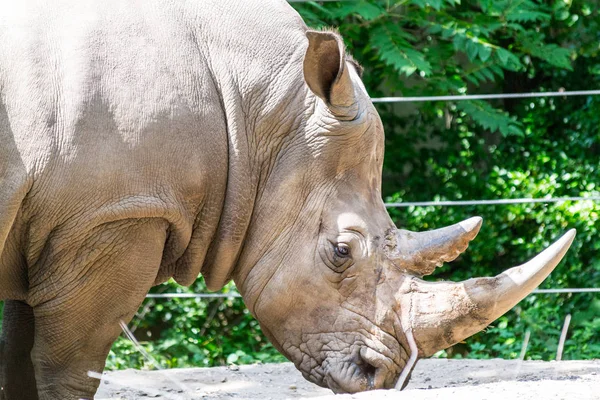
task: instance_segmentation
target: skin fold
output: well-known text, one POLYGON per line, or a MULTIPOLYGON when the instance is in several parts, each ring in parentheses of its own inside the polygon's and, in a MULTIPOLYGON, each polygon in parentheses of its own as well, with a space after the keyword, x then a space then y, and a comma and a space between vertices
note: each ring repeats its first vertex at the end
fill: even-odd
POLYGON ((518 279, 513 272, 488 280, 432 286, 419 278, 463 252, 482 226, 479 218, 423 234, 396 229, 381 200, 381 173, 384 149, 383 125, 360 79, 361 69, 346 53, 338 33, 310 31, 285 0, 122 1, 118 0, 0 1, 0 300, 6 300, 0 348, 0 400, 92 399, 100 381, 89 377, 88 371, 102 372, 110 346, 120 333, 119 321, 129 322, 152 286, 172 278, 188 286, 202 273, 210 290, 218 290, 233 278, 250 310, 272 342, 310 381, 341 393, 394 387, 411 354, 404 331, 412 329, 421 356, 427 356, 482 329, 539 283, 559 261, 572 239, 572 233, 546 254, 532 282, 527 268, 518 279))

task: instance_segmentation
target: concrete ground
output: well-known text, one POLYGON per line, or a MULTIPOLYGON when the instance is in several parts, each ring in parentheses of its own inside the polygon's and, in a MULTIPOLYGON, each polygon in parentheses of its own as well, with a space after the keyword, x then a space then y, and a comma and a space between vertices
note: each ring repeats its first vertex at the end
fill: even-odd
POLYGON ((333 395, 330 390, 318 387, 304 380, 291 363, 226 367, 148 371, 130 370, 109 372, 104 376, 97 399, 147 399, 152 398, 177 400, 200 399, 252 399, 271 400, 309 398, 323 400, 339 400, 406 399, 415 400, 448 399, 507 400, 512 399, 539 400, 560 399, 577 400, 600 399, 600 360, 550 362, 502 360, 460 360, 431 359, 420 360, 405 391, 377 391, 351 395, 333 395))

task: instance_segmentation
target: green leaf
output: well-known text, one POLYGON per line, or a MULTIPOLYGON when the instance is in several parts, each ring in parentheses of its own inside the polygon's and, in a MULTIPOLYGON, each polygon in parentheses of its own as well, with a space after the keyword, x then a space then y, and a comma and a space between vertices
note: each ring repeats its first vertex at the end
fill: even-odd
POLYGON ((479 48, 478 54, 481 61, 485 62, 488 60, 492 53, 492 47, 486 44, 482 44, 479 48))
POLYGON ((499 47, 500 48, 496 48, 494 53, 499 61, 501 66, 506 69, 513 71, 519 71, 524 68, 522 64, 519 59, 519 58, 509 51, 503 48, 499 47))
POLYGON ((499 78, 504 79, 504 73, 502 69, 498 66, 497 65, 493 65, 489 67, 492 72, 496 74, 499 78))
POLYGON ((428 0, 427 4, 436 10, 440 10, 442 6, 443 1, 441 0, 428 0))
POLYGON ((371 30, 370 45, 378 50, 381 60, 395 69, 400 73, 409 76, 418 70, 422 71, 425 75, 431 74, 431 66, 425 58, 424 54, 413 48, 404 37, 404 36, 397 26, 388 24, 381 24, 371 30))
POLYGON ((410 3, 415 5, 419 7, 420 8, 424 9, 428 7, 431 7, 436 10, 440 10, 442 6, 443 2, 442 0, 411 0, 410 3))
POLYGON ((480 71, 482 70, 477 70, 473 72, 472 71, 472 75, 476 77, 480 82, 482 82, 486 81, 486 76, 480 71))
POLYGON ((350 15, 357 13, 357 10, 359 6, 359 4, 354 2, 349 2, 347 3, 343 3, 340 8, 331 11, 331 15, 335 18, 339 19, 343 19, 349 16, 350 15))
POLYGON ((547 7, 540 5, 533 1, 529 0, 521 0, 517 1, 511 0, 484 0, 479 2, 483 11, 490 16, 499 17, 510 22, 524 22, 549 21, 551 16, 547 11, 547 7))
POLYGON ((482 68, 480 71, 485 77, 488 81, 492 82, 496 79, 495 78, 492 72, 489 68, 482 68))
POLYGON ((563 48, 555 44, 546 44, 538 40, 536 40, 530 35, 520 35, 519 38, 521 41, 521 47, 524 52, 541 59, 556 67, 571 70, 573 69, 571 62, 571 52, 569 49, 563 48))
POLYGON ((383 8, 376 4, 369 3, 369 2, 364 1, 359 3, 359 8, 357 11, 358 14, 362 16, 365 20, 369 21, 374 19, 382 15, 385 11, 383 8))
POLYGON ((358 2, 350 2, 342 4, 340 8, 332 11, 331 13, 333 17, 342 19, 354 14, 360 15, 363 19, 368 21, 374 19, 378 17, 386 11, 383 8, 376 4, 371 3, 364 1, 358 2))
POLYGON ((461 101, 456 104, 457 109, 462 111, 474 120, 473 121, 492 132, 498 131, 504 136, 514 135, 523 136, 522 125, 507 113, 498 109, 494 108, 484 101, 461 101))
POLYGON ((475 86, 479 86, 480 84, 480 82, 472 75, 466 75, 465 78, 466 79, 470 82, 474 84, 475 86))
POLYGON ((455 51, 462 51, 464 52, 467 45, 467 39, 465 35, 461 34, 458 34, 453 37, 453 41, 452 41, 455 51))
POLYGON ((544 20, 550 20, 550 15, 546 13, 534 11, 522 10, 517 10, 506 15, 506 20, 513 22, 524 22, 544 20))
POLYGON ((472 39, 466 41, 466 53, 470 61, 475 61, 479 52, 479 47, 476 41, 477 40, 472 39))

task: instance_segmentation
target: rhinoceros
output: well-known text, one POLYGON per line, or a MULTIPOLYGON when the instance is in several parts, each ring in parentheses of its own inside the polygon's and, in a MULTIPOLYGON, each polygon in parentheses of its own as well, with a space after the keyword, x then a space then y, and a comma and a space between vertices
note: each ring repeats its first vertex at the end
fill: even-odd
POLYGON ((476 278, 461 282, 429 282, 421 279, 443 263, 454 260, 477 234, 482 220, 476 217, 445 228, 421 233, 395 228, 380 195, 384 137, 382 123, 361 81, 361 67, 346 53, 342 38, 334 31, 312 31, 284 0, 214 0, 184 1, 60 0, 0 1, 0 299, 5 300, 1 347, 0 398, 7 400, 67 400, 93 397, 99 382, 89 373, 102 371, 109 348, 120 332, 120 321, 130 321, 150 288, 172 277, 181 285, 189 285, 201 274, 212 291, 234 280, 247 306, 277 349, 290 359, 308 380, 341 393, 403 386, 418 357, 426 357, 481 330, 523 298, 547 276, 563 256, 575 236, 572 230, 530 262, 491 278, 476 278))

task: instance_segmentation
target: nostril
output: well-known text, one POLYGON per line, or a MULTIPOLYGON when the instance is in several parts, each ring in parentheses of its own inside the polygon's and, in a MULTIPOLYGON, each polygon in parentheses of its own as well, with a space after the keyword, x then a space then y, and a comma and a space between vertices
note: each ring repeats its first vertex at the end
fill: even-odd
POLYGON ((369 363, 365 363, 363 367, 363 371, 367 379, 368 387, 370 389, 374 389, 375 387, 375 379, 377 368, 369 363))
POLYGON ((357 363, 361 368, 363 373, 367 379, 368 389, 376 389, 376 379, 378 367, 374 361, 370 349, 363 347, 360 352, 357 363))
POLYGON ((365 346, 361 349, 358 357, 360 361, 356 364, 359 364, 364 374, 367 379, 368 389, 379 389, 384 388, 386 377, 388 374, 388 370, 385 365, 384 357, 377 352, 365 346))

